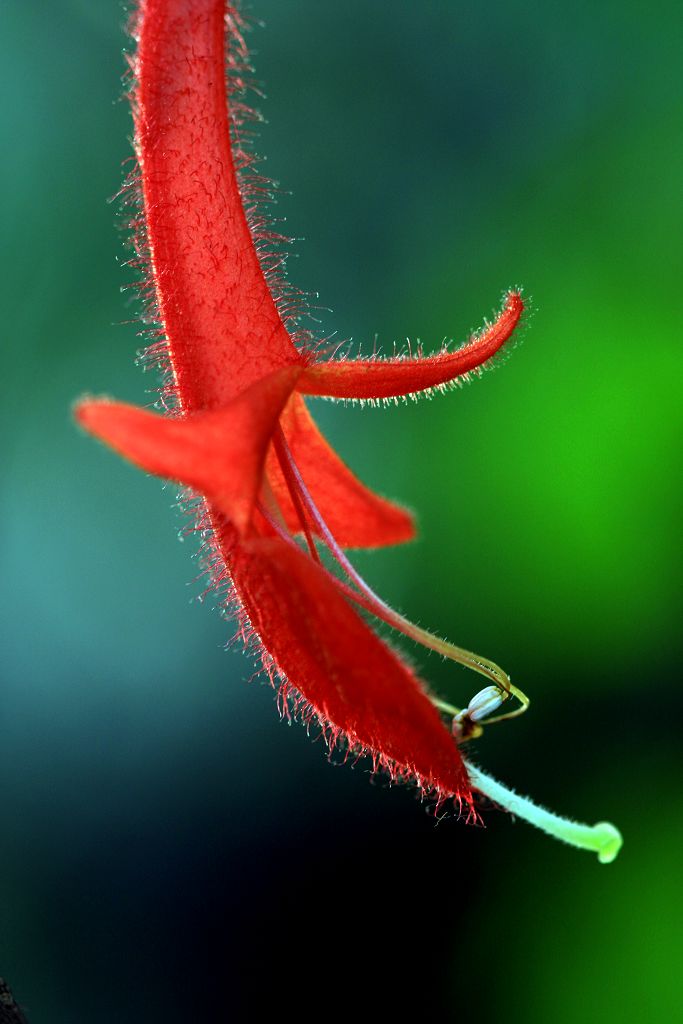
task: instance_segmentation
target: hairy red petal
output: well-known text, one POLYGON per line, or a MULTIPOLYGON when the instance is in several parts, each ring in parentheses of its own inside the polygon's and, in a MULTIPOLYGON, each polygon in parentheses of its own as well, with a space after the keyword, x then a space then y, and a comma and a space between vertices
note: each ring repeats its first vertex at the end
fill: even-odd
MULTIPOLYGON (((340 546, 355 548, 373 548, 405 542, 415 537, 415 525, 410 512, 372 492, 357 478, 330 446, 320 432, 300 395, 294 394, 287 404, 280 421, 292 456, 317 506, 340 546)), ((268 477, 289 529, 293 532, 300 531, 301 525, 275 453, 270 449, 266 464, 268 477)))
POLYGON ((84 399, 76 408, 76 417, 83 427, 149 473, 174 480, 201 493, 242 532, 247 529, 261 482, 267 448, 279 416, 300 371, 296 368, 277 371, 248 389, 220 410, 214 412, 192 413, 177 419, 109 400, 84 399))
POLYGON ((471 801, 469 782, 459 751, 414 674, 371 630, 341 594, 326 571, 298 549, 277 538, 254 538, 234 546, 229 563, 237 593, 255 632, 287 681, 310 703, 322 722, 345 735, 353 749, 359 748, 374 755, 379 762, 399 778, 411 778, 439 796, 471 801))
POLYGON ((134 96, 135 139, 141 174, 148 243, 158 303, 182 410, 191 411, 217 408, 275 369, 302 361, 277 312, 259 262, 241 200, 232 156, 225 78, 226 0, 144 0, 140 7, 139 38, 136 63, 137 87, 134 96))
POLYGON ((511 336, 525 308, 518 292, 510 292, 496 321, 475 337, 468 344, 453 352, 443 352, 428 357, 360 360, 334 360, 310 365, 303 373, 296 388, 303 393, 336 398, 378 400, 409 395, 454 382, 460 377, 482 366, 492 359, 511 336))

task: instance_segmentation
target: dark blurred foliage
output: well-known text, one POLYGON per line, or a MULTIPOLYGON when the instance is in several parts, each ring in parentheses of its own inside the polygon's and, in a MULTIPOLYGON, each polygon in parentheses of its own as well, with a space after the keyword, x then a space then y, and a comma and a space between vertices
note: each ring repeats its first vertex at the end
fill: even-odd
MULTIPOLYGON (((319 404, 315 411, 333 441, 369 483, 419 509, 423 539, 412 547, 356 559, 380 592, 417 620, 501 662, 534 700, 525 719, 489 730, 475 756, 508 783, 582 820, 613 819, 626 836, 623 853, 609 869, 493 811, 484 830, 430 818, 406 790, 389 790, 361 768, 330 768, 322 745, 278 721, 271 690, 249 681, 253 666, 237 651, 223 652, 231 627, 198 602, 191 543, 177 544, 173 494, 79 434, 70 422, 69 402, 86 389, 144 402, 155 383, 135 368, 136 327, 112 205, 128 157, 129 113, 120 96, 124 15, 115 0, 5 3, 0 19, 2 95, 3 309, 0 702, 0 965, 33 1024, 257 1020, 272 999, 284 1015, 402 1018, 416 999, 422 1020, 579 1024, 594 1020, 671 1022, 679 1009, 681 802, 677 755, 681 699, 674 677, 680 660, 680 306, 683 156, 680 5, 360 2, 254 0, 254 14, 268 24, 251 35, 258 77, 267 83, 261 146, 268 171, 294 193, 279 204, 297 244, 290 271, 297 285, 320 291, 321 329, 370 348, 376 331, 387 350, 407 336, 433 347, 480 324, 507 286, 523 283, 535 309, 523 342, 500 369, 454 395, 382 412, 319 404)), ((467 675, 426 656, 421 671, 445 694, 466 701, 479 684, 467 675)))

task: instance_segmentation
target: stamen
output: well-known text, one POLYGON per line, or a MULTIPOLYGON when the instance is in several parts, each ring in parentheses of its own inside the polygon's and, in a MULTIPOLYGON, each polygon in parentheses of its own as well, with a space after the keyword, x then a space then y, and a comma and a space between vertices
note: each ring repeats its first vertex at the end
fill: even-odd
MULTIPOLYGON (((360 597, 350 590, 346 594, 373 614, 417 643, 473 670, 492 680, 494 684, 508 694, 516 697, 520 706, 513 711, 490 720, 492 722, 514 717, 524 712, 529 705, 529 700, 519 689, 512 685, 508 676, 498 665, 486 658, 450 643, 419 627, 393 609, 377 595, 356 570, 334 537, 321 514, 304 481, 288 446, 281 428, 278 434, 276 451, 283 467, 287 465, 286 477, 291 489, 297 489, 302 503, 334 558, 361 593, 360 597)), ((448 714, 458 714, 459 710, 434 698, 433 703, 448 714)))
POLYGON ((497 719, 489 719, 488 716, 505 702, 510 696, 509 692, 496 685, 486 687, 477 693, 470 701, 466 709, 457 713, 453 718, 452 727, 454 736, 460 741, 476 738, 482 734, 484 728, 478 723, 487 718, 486 724, 497 719))
POLYGON ((273 446, 296 512, 300 522, 310 554, 316 562, 320 562, 318 551, 307 520, 306 511, 302 504, 297 476, 294 472, 295 466, 281 426, 279 424, 273 435, 273 446))
POLYGON ((623 843, 622 837, 618 829, 610 822, 600 822, 592 826, 578 823, 555 814, 535 804, 529 799, 517 794, 481 771, 466 760, 465 763, 473 788, 488 797, 496 804, 555 838, 575 847, 597 853, 599 861, 604 864, 611 863, 616 857, 623 843))

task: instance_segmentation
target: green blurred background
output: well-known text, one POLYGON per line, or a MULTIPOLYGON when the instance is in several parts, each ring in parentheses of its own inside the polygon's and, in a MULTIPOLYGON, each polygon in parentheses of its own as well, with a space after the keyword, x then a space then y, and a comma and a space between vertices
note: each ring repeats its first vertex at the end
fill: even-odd
MULTIPOLYGON (((502 663, 534 701, 525 719, 490 730, 477 749, 478 761, 521 791, 582 820, 613 819, 625 834, 624 852, 609 869, 492 811, 483 830, 429 817, 409 792, 373 784, 363 767, 333 769, 302 729, 278 721, 272 691, 249 680, 253 667, 238 650, 223 651, 231 627, 198 601, 191 543, 178 544, 174 495, 78 433, 70 421, 69 403, 86 390, 145 403, 154 382, 135 367, 135 306, 119 290, 130 278, 110 196, 119 188, 131 127, 120 85, 124 15, 117 0, 13 0, 0 14, 3 344, 1 422, 0 967, 36 1024, 253 1020, 270 993, 283 1013, 401 1017, 415 998, 423 1020, 671 1022, 680 1010, 681 796, 677 754, 680 709, 679 477, 683 154, 680 4, 406 2, 253 0, 253 14, 267 23, 250 37, 267 95, 261 145, 267 171, 293 193, 279 207, 298 243, 290 268, 295 283, 320 293, 322 330, 365 345, 419 337, 430 347, 479 325, 507 286, 523 284, 534 311, 523 340, 504 366, 454 395, 386 411, 317 404, 318 420, 364 480, 419 510, 422 535, 418 544, 356 559, 375 585, 411 617, 502 663)), ((468 700, 478 680, 425 655, 421 671, 453 700, 468 700)))

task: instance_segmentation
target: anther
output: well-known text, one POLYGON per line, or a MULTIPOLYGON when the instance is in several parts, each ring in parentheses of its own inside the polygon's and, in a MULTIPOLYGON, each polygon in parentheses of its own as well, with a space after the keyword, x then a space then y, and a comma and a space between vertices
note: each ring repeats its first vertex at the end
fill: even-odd
POLYGON ((470 739, 481 735, 482 729, 479 723, 499 708, 510 695, 508 691, 497 685, 489 685, 477 693, 470 701, 467 707, 453 717, 453 732, 460 739, 470 739))

